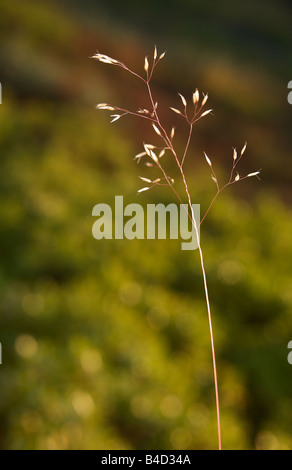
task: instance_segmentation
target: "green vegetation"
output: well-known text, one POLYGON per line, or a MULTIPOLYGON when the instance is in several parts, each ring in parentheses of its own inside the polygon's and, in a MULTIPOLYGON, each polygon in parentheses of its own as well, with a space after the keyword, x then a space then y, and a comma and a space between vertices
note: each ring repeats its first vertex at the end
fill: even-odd
MULTIPOLYGON (((0 449, 216 449, 216 422, 210 344, 198 254, 181 251, 179 241, 123 240, 93 240, 91 210, 97 202, 113 203, 115 195, 122 194, 126 202, 174 202, 167 189, 137 196, 139 168, 132 160, 149 129, 127 118, 123 125, 108 124, 105 114, 96 113, 93 106, 100 101, 130 100, 140 107, 141 91, 135 83, 128 85, 120 72, 102 67, 87 58, 98 49, 115 57, 120 46, 124 57, 142 69, 147 44, 157 42, 154 29, 139 36, 134 28, 127 34, 125 21, 112 11, 106 24, 107 7, 104 1, 100 23, 85 6, 80 18, 64 3, 26 1, 22 7, 6 0, 0 5, 0 80, 4 91, 0 110, 0 260, 0 336, 3 363, 0 367, 0 449), (133 37, 138 39, 132 49, 133 37)), ((280 22, 289 4, 269 1, 265 19, 246 14, 241 19, 242 24, 257 30, 262 40, 254 39, 259 48, 269 40, 282 55, 280 72, 275 64, 268 75, 269 56, 265 56, 265 67, 252 61, 249 67, 229 56, 214 58, 227 39, 213 49, 211 39, 209 58, 198 43, 199 58, 192 62, 192 39, 189 24, 179 38, 190 46, 182 53, 170 50, 175 38, 168 42, 169 58, 162 67, 156 90, 164 107, 175 106, 176 93, 197 86, 209 93, 216 115, 198 126, 186 169, 194 201, 206 208, 214 190, 201 150, 207 150, 223 179, 230 164, 233 145, 239 147, 248 139, 246 168, 262 168, 262 183, 248 180, 220 197, 202 228, 201 238, 204 249, 213 313, 221 403, 223 449, 292 448, 291 366, 287 360, 287 344, 292 338, 291 209, 280 200, 288 201, 291 172, 289 130, 291 112, 285 96, 290 70, 284 66, 289 39, 280 22), (188 73, 176 77, 177 63, 185 66, 188 73), (279 18, 270 29, 276 10, 279 18)), ((216 15, 197 2, 209 30, 216 15)), ((237 12, 224 9, 220 11, 231 31, 237 12)), ((172 1, 169 11, 170 31, 178 2, 172 1)), ((180 2, 182 23, 192 2, 180 2)), ((149 12, 157 7, 163 13, 163 1, 149 3, 149 12)), ((249 58, 250 43, 243 49, 246 63, 249 58)), ((239 41, 238 49, 232 44, 233 53, 242 49, 245 41, 239 41)), ((214 42, 221 32, 214 31, 214 42)))

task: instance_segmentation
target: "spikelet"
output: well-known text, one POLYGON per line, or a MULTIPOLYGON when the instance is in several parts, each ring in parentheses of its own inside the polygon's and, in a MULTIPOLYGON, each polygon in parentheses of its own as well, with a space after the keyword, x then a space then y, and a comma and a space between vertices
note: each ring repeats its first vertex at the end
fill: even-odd
POLYGON ((212 167, 212 165, 211 161, 205 152, 203 152, 205 156, 207 162, 210 167, 212 167))
POLYGON ((210 109, 208 110, 207 110, 201 114, 200 118, 205 116, 209 114, 209 113, 213 111, 214 110, 210 109))
POLYGON ((205 94, 201 104, 201 107, 203 107, 206 103, 208 99, 208 94, 206 94, 206 96, 205 94))
POLYGON ((199 99, 199 92, 197 88, 193 94, 192 98, 193 100, 193 104, 196 105, 198 103, 199 99))
POLYGON ((249 177, 256 176, 261 173, 259 172, 261 171, 257 171, 257 172, 250 173, 246 176, 249 177))
POLYGON ((118 114, 116 115, 111 115, 112 119, 113 118, 110 122, 112 123, 118 120, 118 119, 122 116, 118 114))
POLYGON ((138 114, 150 114, 150 111, 149 110, 144 108, 144 109, 139 108, 138 112, 137 110, 138 114))
POLYGON ((171 110, 176 113, 180 115, 182 115, 181 111, 178 110, 178 109, 171 107, 170 108, 171 110))
POLYGON ((153 123, 152 122, 152 126, 155 132, 160 136, 161 136, 161 133, 157 126, 153 123))
POLYGON ((146 153, 147 153, 148 156, 152 156, 150 154, 150 150, 152 150, 156 147, 151 144, 147 144, 143 143, 144 148, 146 153))
POLYGON ((112 111, 116 109, 112 106, 105 103, 101 103, 96 105, 96 109, 107 110, 109 110, 112 111))
POLYGON ((187 104, 186 100, 182 94, 178 93, 178 94, 180 97, 185 108, 187 105, 187 104))
POLYGON ((140 161, 141 157, 145 156, 146 154, 146 150, 145 152, 137 153, 139 154, 135 155, 134 160, 138 160, 138 162, 140 161))
POLYGON ((243 155, 245 151, 247 146, 247 142, 246 141, 242 149, 241 150, 241 157, 243 155))
POLYGON ((150 151, 150 156, 155 163, 158 163, 158 159, 155 153, 151 150, 150 151))
POLYGON ((121 64, 118 61, 106 55, 98 53, 94 54, 96 55, 91 56, 91 58, 99 61, 105 63, 114 65, 121 64))
POLYGON ((152 183, 153 182, 149 179, 144 177, 139 176, 139 178, 143 181, 148 183, 152 183))
POLYGON ((145 188, 141 188, 141 189, 136 192, 138 193, 142 193, 140 192, 146 191, 150 189, 149 187, 143 187, 145 188))

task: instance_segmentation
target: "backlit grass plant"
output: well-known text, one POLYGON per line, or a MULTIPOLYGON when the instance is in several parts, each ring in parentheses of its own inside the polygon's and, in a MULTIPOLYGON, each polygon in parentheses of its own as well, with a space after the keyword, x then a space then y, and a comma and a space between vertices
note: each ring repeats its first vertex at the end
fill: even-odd
POLYGON ((159 116, 158 105, 154 98, 150 83, 156 66, 164 56, 165 52, 159 54, 155 45, 153 56, 151 60, 146 56, 144 60, 144 71, 143 76, 132 70, 120 61, 98 52, 91 57, 100 62, 122 68, 142 82, 148 97, 149 104, 148 108, 140 108, 136 110, 125 109, 115 105, 104 103, 97 104, 96 109, 101 110, 106 110, 113 112, 111 122, 114 122, 127 115, 131 115, 149 122, 154 132, 161 140, 161 145, 157 146, 149 143, 143 143, 143 151, 135 155, 135 160, 145 159, 146 166, 159 169, 159 174, 151 179, 140 175, 141 180, 147 185, 138 190, 138 194, 149 190, 156 186, 168 185, 182 205, 182 197, 176 189, 174 179, 168 175, 164 163, 166 159, 161 157, 168 154, 175 160, 184 188, 188 203, 185 207, 195 230, 202 274, 206 306, 209 326, 214 380, 218 437, 218 448, 222 449, 220 414, 219 395, 214 337, 213 333, 212 320, 206 273, 202 248, 199 235, 200 226, 218 196, 226 187, 250 177, 259 176, 259 170, 242 176, 237 172, 237 167, 246 149, 246 142, 239 152, 234 148, 232 158, 232 165, 229 178, 225 184, 220 185, 211 160, 204 151, 204 157, 210 169, 212 179, 216 187, 216 192, 200 222, 196 221, 193 209, 191 196, 184 168, 184 164, 189 148, 194 126, 198 121, 211 113, 213 109, 206 109, 206 104, 208 100, 208 94, 201 94, 197 88, 192 94, 192 98, 189 103, 182 94, 178 93, 181 103, 179 108, 170 107, 171 111, 182 117, 188 128, 188 136, 185 143, 183 152, 179 154, 176 149, 175 143, 175 129, 173 125, 170 130, 166 129, 159 116))

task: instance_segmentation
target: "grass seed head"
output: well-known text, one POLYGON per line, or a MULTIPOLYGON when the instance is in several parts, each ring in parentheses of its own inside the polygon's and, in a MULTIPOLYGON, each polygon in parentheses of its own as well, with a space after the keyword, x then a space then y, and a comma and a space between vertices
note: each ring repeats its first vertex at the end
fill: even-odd
POLYGON ((210 109, 208 110, 207 110, 201 114, 200 118, 205 116, 212 112, 214 110, 210 109))
POLYGON ((178 110, 178 109, 171 107, 170 108, 171 110, 177 114, 182 115, 181 111, 178 110))
POLYGON ((112 106, 105 103, 101 103, 96 105, 96 109, 107 110, 109 110, 112 111, 116 109, 112 106))
POLYGON ((136 192, 139 193, 146 191, 150 189, 149 187, 145 187, 140 189, 136 192))
POLYGON ((197 88, 193 94, 193 98, 192 96, 193 100, 193 104, 196 105, 198 103, 199 99, 199 92, 197 88))
POLYGON ((205 152, 204 153, 205 157, 207 162, 210 167, 212 167, 212 165, 211 161, 205 152))
POLYGON ((158 159, 155 153, 151 150, 150 151, 150 156, 155 163, 158 163, 158 159))
POLYGON ((242 149, 241 150, 241 157, 243 155, 245 151, 247 146, 247 142, 246 141, 242 149))
POLYGON ((118 120, 118 119, 122 116, 118 114, 116 115, 112 115, 110 116, 114 119, 111 120, 111 124, 112 123, 118 120))
POLYGON ((99 61, 105 63, 113 65, 116 65, 120 63, 116 60, 106 55, 98 53, 94 54, 96 55, 91 56, 91 58, 99 61))
POLYGON ((203 107, 206 103, 208 99, 208 94, 204 95, 204 98, 203 98, 201 106, 203 107))
POLYGON ((258 171, 256 172, 250 173, 246 176, 249 177, 256 176, 260 174, 260 171, 258 171))
POLYGON ((182 94, 178 93, 178 94, 180 97, 185 108, 187 105, 187 104, 186 100, 182 94))
POLYGON ((139 178, 143 181, 148 183, 152 183, 153 182, 149 179, 144 177, 139 176, 139 178))
POLYGON ((161 133, 157 126, 153 123, 152 124, 153 128, 156 133, 160 136, 161 136, 161 133))

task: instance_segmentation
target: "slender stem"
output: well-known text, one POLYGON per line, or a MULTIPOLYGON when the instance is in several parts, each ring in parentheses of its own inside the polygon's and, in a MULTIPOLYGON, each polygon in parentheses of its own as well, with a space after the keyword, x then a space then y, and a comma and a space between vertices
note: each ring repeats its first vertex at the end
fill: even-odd
POLYGON ((124 64, 123 63, 119 63, 120 67, 127 71, 139 79, 146 83, 146 80, 141 76, 129 68, 124 64))
POLYGON ((200 226, 209 212, 213 204, 221 191, 222 190, 218 190, 214 197, 213 198, 208 208, 205 213, 200 222, 200 226))
POLYGON ((193 128, 193 124, 191 121, 190 126, 190 128, 188 138, 184 152, 183 157, 181 163, 180 167, 181 166, 182 167, 184 163, 185 158, 187 153, 191 138, 193 128))
POLYGON ((208 315, 208 319, 210 334, 212 357, 214 380, 215 391, 216 407, 217 421, 218 437, 218 446, 220 451, 222 449, 221 440, 221 427, 220 416, 219 393, 218 386, 217 371, 215 349, 212 322, 211 311, 209 297, 204 261, 203 254, 200 242, 199 232, 199 228, 195 219, 190 195, 184 173, 181 166, 180 169, 184 184, 186 193, 188 198, 188 202, 192 216, 193 225, 195 229, 198 247, 200 258, 201 268, 203 277, 204 289, 208 315))
MULTIPOLYGON (((210 334, 212 357, 215 390, 216 410, 217 418, 218 440, 218 446, 220 451, 222 447, 221 440, 221 430, 220 413, 219 396, 216 361, 214 338, 213 332, 211 312, 208 289, 203 254, 200 242, 199 231, 199 227, 195 219, 190 194, 184 172, 182 167, 189 145, 192 133, 192 123, 190 123, 190 130, 182 161, 180 164, 178 157, 170 139, 169 138, 163 126, 161 125, 154 102, 149 82, 147 80, 147 88, 156 121, 163 133, 162 138, 169 146, 174 156, 182 177, 186 193, 191 214, 192 222, 195 230, 200 258, 200 261, 203 278, 204 289, 207 308, 210 334)), ((159 165, 160 169, 164 172, 160 164, 159 165)), ((169 184, 175 193, 176 193, 173 187, 169 184)))
POLYGON ((248 175, 241 177, 236 181, 234 179, 232 182, 232 177, 234 169, 236 165, 233 165, 231 172, 230 178, 226 184, 220 188, 219 189, 218 182, 216 183, 217 185, 218 190, 211 202, 205 213, 200 222, 200 226, 204 220, 209 212, 214 203, 218 196, 226 187, 231 185, 235 183, 243 180, 249 177, 248 176, 248 175))
MULTIPOLYGON (((180 171, 188 201, 187 205, 183 204, 195 230, 200 258, 201 269, 202 273, 210 334, 212 357, 214 380, 216 405, 219 451, 222 448, 219 397, 217 371, 211 311, 207 281, 203 253, 200 242, 199 230, 202 223, 209 212, 219 194, 228 186, 251 176, 257 176, 258 172, 249 174, 243 177, 237 176, 233 178, 234 171, 242 156, 245 150, 246 144, 238 157, 234 148, 233 164, 228 182, 220 188, 214 171, 211 164, 212 175, 217 187, 217 192, 213 198, 207 210, 199 223, 196 222, 190 194, 183 169, 183 165, 189 148, 194 124, 202 118, 204 114, 199 115, 207 99, 206 94, 198 110, 198 99, 195 105, 194 114, 191 120, 188 117, 184 98, 181 96, 182 100, 185 105, 184 114, 178 111, 186 120, 190 127, 186 144, 182 158, 180 162, 172 141, 172 135, 167 133, 160 121, 157 110, 157 104, 154 104, 150 83, 155 68, 158 63, 165 53, 160 55, 157 60, 157 50, 155 46, 153 61, 150 73, 148 69, 148 62, 145 61, 146 79, 127 67, 124 63, 116 61, 107 56, 97 54, 96 58, 104 62, 119 66, 140 80, 146 85, 152 108, 152 114, 146 116, 137 112, 133 112, 117 107, 113 109, 121 111, 125 114, 129 114, 146 119, 152 122, 154 129, 161 137, 166 145, 165 149, 170 149, 175 159, 177 165, 180 171)), ((161 165, 158 159, 154 159, 157 165, 162 172, 167 183, 182 204, 181 198, 173 186, 170 179, 161 165)), ((155 181, 152 186, 155 186, 155 181)))
MULTIPOLYGON (((204 262, 203 253, 200 242, 199 229, 202 222, 198 225, 195 219, 192 203, 188 186, 183 169, 183 165, 189 146, 193 129, 193 125, 199 118, 192 121, 188 120, 187 115, 185 116, 190 125, 189 134, 181 163, 179 160, 171 140, 162 124, 161 124, 153 98, 151 88, 149 83, 152 76, 153 71, 156 64, 153 64, 150 76, 147 70, 147 78, 146 80, 125 66, 125 64, 120 63, 120 66, 141 80, 146 84, 153 111, 152 117, 148 119, 157 124, 162 133, 161 136, 164 141, 173 154, 182 177, 188 201, 188 205, 190 209, 190 214, 185 204, 184 207, 191 219, 196 235, 200 259, 201 268, 203 279, 204 289, 207 309, 210 334, 212 357, 216 405, 217 422, 218 434, 218 442, 219 450, 221 450, 221 431, 220 414, 219 397, 215 348, 212 323, 211 311, 209 297, 206 274, 204 262)), ((159 162, 156 163, 163 173, 166 181, 181 202, 181 199, 179 195, 173 187, 167 175, 159 162)), ((218 191, 207 211, 208 212, 214 201, 221 190, 218 189, 218 191)), ((137 113, 129 112, 131 114, 144 118, 147 116, 142 116, 137 113)), ((116 107, 116 109, 127 112, 127 111, 116 107)), ((235 166, 234 164, 232 171, 233 171, 235 166)), ((202 220, 206 217, 206 213, 202 220)))
POLYGON ((181 165, 177 156, 176 152, 174 148, 171 140, 168 136, 166 131, 160 121, 154 102, 151 89, 151 88, 148 81, 147 84, 147 88, 149 96, 153 109, 154 115, 156 119, 156 123, 157 123, 162 133, 161 137, 172 152, 175 158, 177 165, 181 171, 181 165))
POLYGON ((214 338, 213 333, 211 312, 207 282, 205 269, 204 264, 203 254, 199 240, 199 238, 197 235, 198 243, 198 247, 200 256, 201 268, 203 276, 204 288, 207 307, 209 328, 210 332, 211 347, 212 353, 213 370, 214 378, 215 391, 216 407, 217 420, 218 440, 218 445, 220 451, 222 449, 221 438, 221 433, 220 412, 219 395, 218 384, 217 371, 215 349, 214 338))

